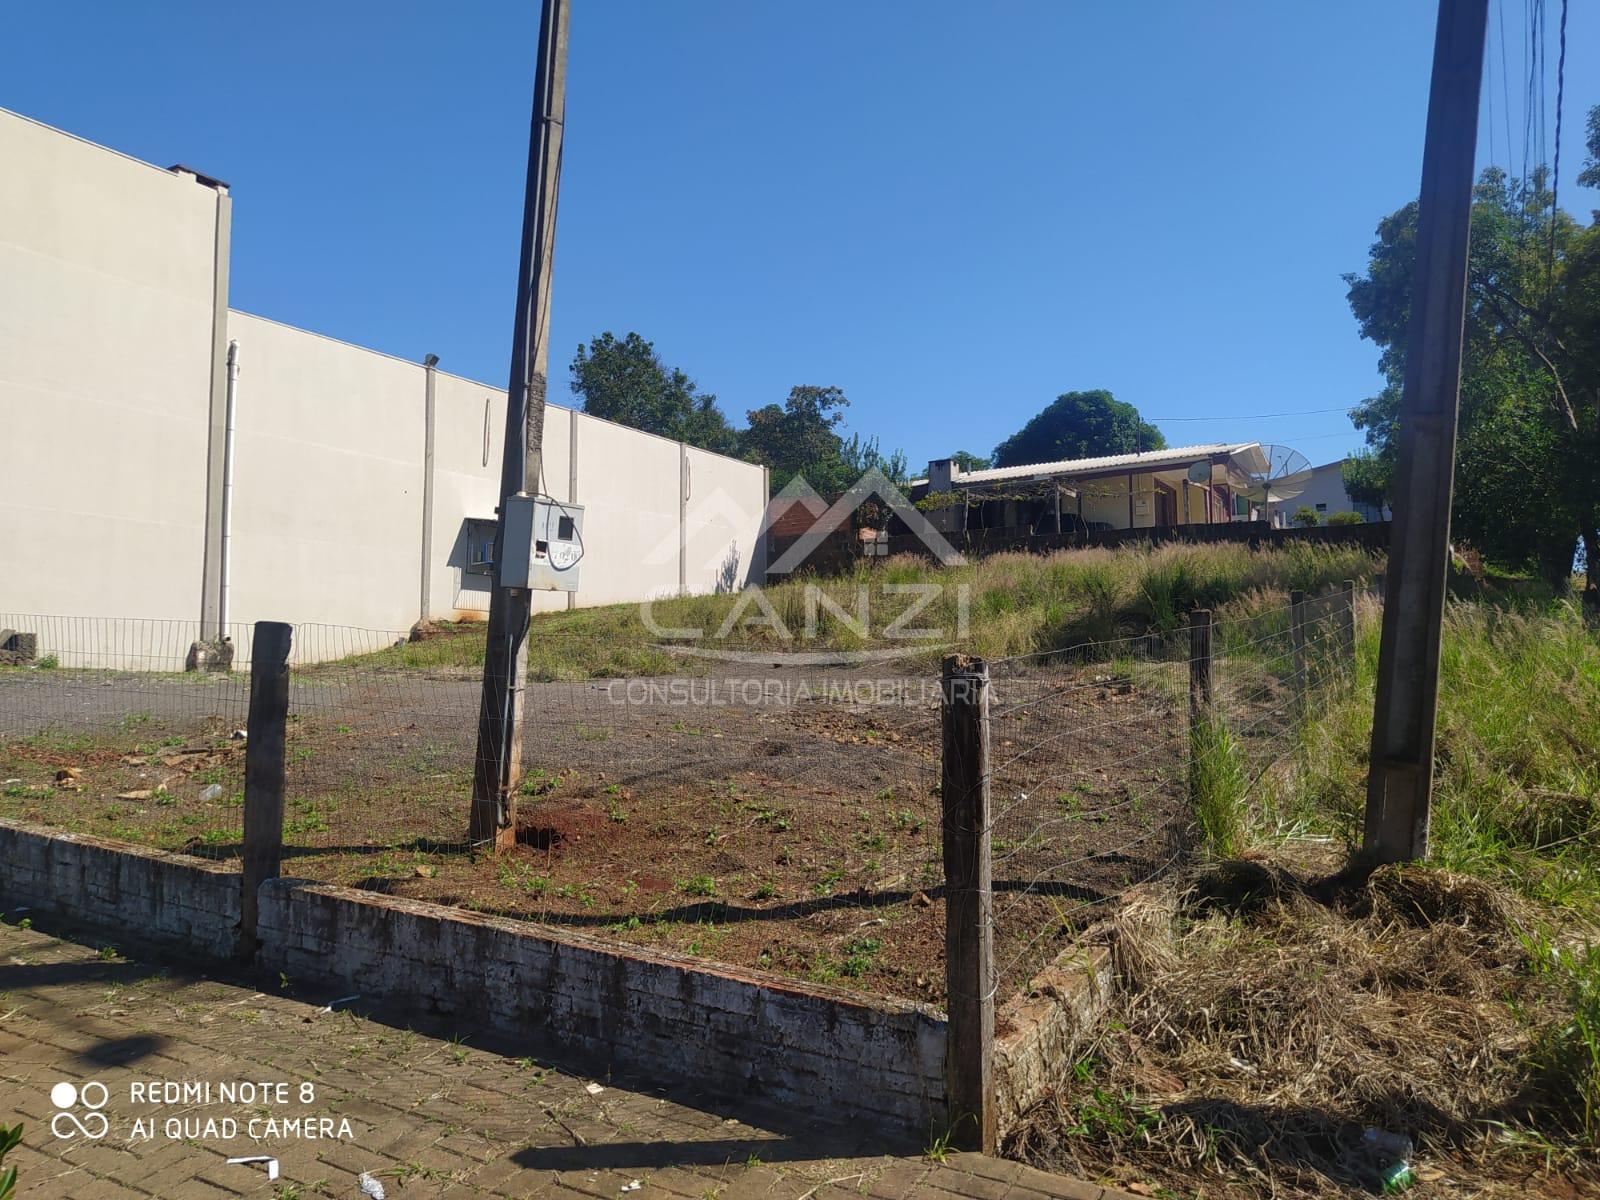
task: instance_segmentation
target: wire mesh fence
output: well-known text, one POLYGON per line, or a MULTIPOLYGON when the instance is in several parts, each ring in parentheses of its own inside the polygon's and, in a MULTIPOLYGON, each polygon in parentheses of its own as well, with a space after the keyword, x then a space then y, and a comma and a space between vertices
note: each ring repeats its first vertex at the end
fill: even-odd
POLYGON ((1226 855, 1239 847, 1248 808, 1261 800, 1265 784, 1293 765, 1297 721, 1354 676, 1358 598, 1349 584, 1315 596, 1234 606, 1222 617, 1197 613, 1203 635, 1183 631, 1083 644, 1069 650, 991 662, 989 778, 994 968, 1000 995, 1023 991, 1106 902, 1168 871, 1199 849, 1226 855))
POLYGON ((247 674, 185 670, 200 629, 192 622, 120 618, 109 619, 0 613, 0 646, 13 645, 0 669, 0 814, 214 858, 236 855, 242 829, 244 727, 248 705, 247 674))
MULTIPOLYGON (((496 855, 468 841, 482 698, 482 633, 417 644, 394 632, 303 623, 293 631, 285 760, 284 873, 556 924, 812 979, 943 1001, 945 870, 941 844, 941 699, 937 667, 925 659, 820 666, 759 657, 627 659, 580 636, 533 634, 524 697, 513 844, 496 855)), ((1190 632, 1184 628, 990 662, 991 841, 996 972, 1006 993, 1025 988, 1103 902, 1173 867, 1210 833, 1195 774, 1218 750, 1194 734, 1190 632)), ((26 629, 38 638, 32 664, 0 667, 0 814, 227 860, 240 855, 250 626, 233 629, 233 671, 183 670, 198 629, 183 622, 107 622, 0 615, 0 629, 26 629)), ((1291 752, 1295 717, 1348 675, 1353 639, 1350 596, 1335 594, 1238 607, 1213 625, 1209 702, 1241 790, 1261 787, 1291 752)))

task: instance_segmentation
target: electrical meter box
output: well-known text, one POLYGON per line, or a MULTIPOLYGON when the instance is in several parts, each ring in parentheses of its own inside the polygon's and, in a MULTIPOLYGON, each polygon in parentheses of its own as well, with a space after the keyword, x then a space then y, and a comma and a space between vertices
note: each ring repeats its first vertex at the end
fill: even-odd
POLYGON ((542 497, 516 495, 504 500, 504 545, 500 576, 501 586, 543 591, 577 591, 579 576, 578 565, 584 553, 582 537, 583 509, 580 505, 558 502, 542 497))

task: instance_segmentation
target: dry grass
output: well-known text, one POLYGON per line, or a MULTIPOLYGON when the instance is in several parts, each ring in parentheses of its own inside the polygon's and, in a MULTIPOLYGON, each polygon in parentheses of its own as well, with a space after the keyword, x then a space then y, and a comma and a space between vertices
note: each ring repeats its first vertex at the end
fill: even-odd
POLYGON ((1421 869, 1384 869, 1328 905, 1310 897, 1292 869, 1257 861, 1197 879, 1191 889, 1140 896, 1115 921, 1123 990, 1111 1018, 1101 1023, 1074 1072, 1014 1136, 1011 1151, 1031 1161, 1091 1178, 1169 1189, 1180 1196, 1370 1195, 1381 1167, 1362 1151, 1366 1126, 1404 1132, 1417 1141, 1418 1195, 1558 1194, 1600 1186, 1591 1162, 1575 1143, 1561 1145, 1574 1117, 1559 1080, 1547 1079, 1540 1051, 1571 1017, 1560 982, 1534 958, 1529 914, 1502 892, 1478 879, 1421 869))
POLYGON ((1012 1139, 1011 1153, 1043 1165, 1161 1195, 1220 1197, 1371 1195, 1381 1168, 1360 1145, 1369 1125, 1415 1139, 1416 1196, 1600 1195, 1600 681, 1600 638, 1568 607, 1533 613, 1454 604, 1445 630, 1431 863, 1377 871, 1368 880, 1341 869, 1358 832, 1377 647, 1376 621, 1363 630, 1356 685, 1330 694, 1299 735, 1286 767, 1246 803, 1255 848, 1186 882, 1133 896, 1116 920, 1121 986, 1109 1013, 1087 1034, 1083 1054, 1012 1139))

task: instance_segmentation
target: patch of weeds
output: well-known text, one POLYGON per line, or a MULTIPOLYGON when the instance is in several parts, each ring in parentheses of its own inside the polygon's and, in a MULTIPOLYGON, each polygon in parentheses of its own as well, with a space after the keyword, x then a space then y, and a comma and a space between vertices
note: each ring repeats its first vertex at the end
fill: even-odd
POLYGON ((544 795, 556 791, 562 781, 560 776, 540 768, 537 768, 524 777, 519 790, 521 795, 532 796, 544 795))
POLYGON ((851 978, 859 978, 869 970, 882 947, 879 939, 868 937, 854 937, 844 947, 845 958, 839 969, 840 973, 851 978))
POLYGON ((706 897, 714 897, 717 893, 717 887, 715 879, 708 875, 699 875, 680 881, 678 885, 679 890, 688 895, 706 897))
POLYGON ((770 882, 764 882, 757 887, 753 894, 753 899, 758 900, 766 900, 771 899, 775 896, 776 892, 775 886, 770 882))
POLYGON ((1162 1118, 1158 1111, 1137 1102, 1131 1093, 1113 1091, 1096 1086, 1091 1089, 1089 1096, 1079 1101, 1077 1109, 1077 1123, 1065 1131, 1070 1135, 1102 1140, 1124 1139, 1148 1132, 1160 1125, 1162 1118))
POLYGON ((1232 858, 1243 848, 1246 832, 1247 793, 1249 782, 1242 751, 1235 736, 1221 719, 1214 716, 1197 722, 1193 734, 1189 778, 1191 802, 1207 849, 1217 858, 1232 858))
POLYGON ((579 740, 585 741, 596 742, 609 740, 613 732, 608 728, 587 726, 580 724, 575 728, 579 740))
POLYGON ((560 898, 577 900, 583 908, 592 908, 595 902, 595 897, 592 891, 585 885, 565 884, 556 889, 554 894, 560 898))
POLYGON ((59 668, 59 660, 57 655, 52 653, 41 656, 37 661, 35 665, 40 669, 47 670, 53 670, 59 668))
POLYGON ((921 832, 925 824, 924 820, 910 810, 903 809, 894 815, 897 827, 906 830, 914 835, 921 832))
POLYGON ((111 962, 116 960, 118 956, 118 951, 116 947, 112 945, 103 945, 98 952, 98 956, 102 961, 111 962))
POLYGON ((825 871, 817 883, 813 885, 813 892, 819 896, 826 896, 831 894, 835 886, 839 883, 843 876, 843 871, 839 869, 830 869, 825 871))

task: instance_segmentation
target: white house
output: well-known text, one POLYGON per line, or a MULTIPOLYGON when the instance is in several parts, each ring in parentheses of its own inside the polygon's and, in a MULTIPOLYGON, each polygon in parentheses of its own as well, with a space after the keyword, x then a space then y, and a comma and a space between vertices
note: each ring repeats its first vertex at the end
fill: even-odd
POLYGON ((1345 490, 1342 477, 1343 458, 1313 468, 1311 480, 1299 496, 1282 504, 1279 512, 1274 514, 1276 522, 1281 525, 1292 524, 1293 513, 1303 506, 1312 508, 1326 525, 1329 515, 1340 512, 1355 512, 1368 522, 1388 520, 1391 514, 1389 510, 1353 501, 1345 490))

